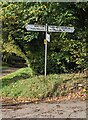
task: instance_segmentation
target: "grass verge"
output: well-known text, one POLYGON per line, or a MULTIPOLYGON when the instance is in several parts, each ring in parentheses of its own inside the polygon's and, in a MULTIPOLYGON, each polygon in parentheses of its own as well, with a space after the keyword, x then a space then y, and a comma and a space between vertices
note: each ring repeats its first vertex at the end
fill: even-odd
POLYGON ((2 78, 2 88, 0 88, 2 93, 2 97, 6 97, 15 98, 19 97, 19 98, 23 97, 21 98, 37 99, 41 99, 45 98, 50 97, 64 96, 72 92, 76 92, 78 90, 82 89, 86 89, 86 79, 87 79, 85 74, 81 73, 73 74, 55 74, 47 75, 46 79, 45 77, 41 75, 42 76, 35 76, 33 75, 33 71, 29 68, 22 68, 18 70, 17 71, 7 75, 3 77, 2 78))

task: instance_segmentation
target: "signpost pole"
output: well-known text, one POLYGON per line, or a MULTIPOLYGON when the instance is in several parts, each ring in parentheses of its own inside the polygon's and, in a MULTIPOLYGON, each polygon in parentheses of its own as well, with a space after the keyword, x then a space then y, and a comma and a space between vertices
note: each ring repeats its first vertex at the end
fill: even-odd
MULTIPOLYGON (((47 41, 46 39, 45 48, 45 78, 46 76, 47 70, 46 72, 47 64, 47 41)), ((47 23, 46 25, 46 37, 47 35, 47 23)))
POLYGON ((73 33, 75 29, 74 28, 74 27, 61 26, 57 26, 49 25, 48 27, 47 23, 45 27, 45 25, 40 25, 28 24, 30 25, 26 25, 25 27, 27 30, 28 31, 41 31, 46 32, 46 38, 44 41, 45 47, 45 72, 44 70, 45 74, 44 72, 46 78, 47 70, 47 41, 50 42, 50 36, 51 35, 47 34, 47 31, 50 32, 68 32, 73 33), (49 30, 47 30, 47 29, 48 29, 49 30))

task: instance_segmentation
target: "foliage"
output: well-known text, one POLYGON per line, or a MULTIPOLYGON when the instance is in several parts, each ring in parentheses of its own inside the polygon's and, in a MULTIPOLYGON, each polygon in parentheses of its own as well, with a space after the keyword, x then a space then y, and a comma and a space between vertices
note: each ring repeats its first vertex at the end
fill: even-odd
POLYGON ((44 72, 44 44, 43 42, 45 37, 45 33, 43 32, 30 32, 25 29, 25 25, 30 24, 38 24, 45 25, 47 21, 48 25, 65 26, 74 26, 76 32, 72 33, 49 33, 51 36, 51 41, 48 45, 48 56, 47 69, 47 73, 58 73, 76 71, 85 69, 87 67, 86 64, 88 59, 86 53, 87 55, 87 40, 88 34, 87 36, 88 30, 88 2, 82 3, 58 3, 40 2, 36 3, 24 2, 19 2, 17 3, 10 3, 2 4, 2 26, 3 26, 2 30, 3 48, 3 59, 5 56, 8 60, 8 57, 12 55, 13 53, 21 57, 25 60, 27 65, 30 66, 35 72, 43 74, 44 72))
MULTIPOLYGON (((27 68, 22 68, 16 71, 5 76, 1 78, 2 80, 2 84, 4 79, 5 81, 5 83, 8 84, 10 83, 8 83, 9 81, 16 82, 18 78, 20 79, 24 78, 31 77, 35 74, 34 73, 31 68, 25 67, 27 68), (13 81, 14 78, 15 81, 13 81)), ((2 85, 3 87, 3 84, 2 85)))
POLYGON ((75 76, 72 74, 57 74, 47 75, 46 80, 44 76, 30 76, 30 72, 27 77, 27 74, 26 76, 28 69, 26 68, 25 67, 23 71, 23 69, 19 70, 18 71, 5 76, 5 77, 2 78, 2 91, 1 89, 2 93, 2 97, 20 98, 20 97, 24 98, 35 99, 40 99, 48 97, 57 97, 66 95, 71 92, 75 92, 79 90, 80 90, 80 86, 79 86, 81 83, 81 86, 84 90, 86 83, 86 77, 85 75, 81 73, 79 76, 79 74, 75 74, 75 76))

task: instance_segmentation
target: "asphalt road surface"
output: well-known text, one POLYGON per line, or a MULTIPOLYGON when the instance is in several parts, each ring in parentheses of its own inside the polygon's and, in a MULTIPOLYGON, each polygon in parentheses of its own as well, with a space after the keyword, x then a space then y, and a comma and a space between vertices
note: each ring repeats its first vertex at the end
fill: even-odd
POLYGON ((2 109, 2 118, 86 118, 86 115, 87 111, 86 111, 88 108, 87 108, 88 106, 86 106, 86 101, 74 100, 70 100, 72 101, 66 101, 51 103, 40 102, 38 103, 33 103, 14 106, 3 106, 2 109))

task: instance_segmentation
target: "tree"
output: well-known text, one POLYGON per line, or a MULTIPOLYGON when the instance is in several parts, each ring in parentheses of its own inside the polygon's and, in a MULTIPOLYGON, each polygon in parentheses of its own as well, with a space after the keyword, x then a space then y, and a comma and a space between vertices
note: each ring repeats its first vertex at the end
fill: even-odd
POLYGON ((84 62, 86 58, 86 49, 87 37, 88 27, 87 29, 88 21, 88 4, 87 2, 83 3, 48 3, 44 2, 32 3, 20 2, 22 3, 12 3, 2 4, 3 15, 2 16, 2 20, 3 30, 2 28, 3 36, 3 53, 6 55, 7 52, 9 56, 13 53, 25 59, 27 65, 30 66, 39 73, 43 73, 45 71, 43 70, 44 64, 44 46, 43 42, 45 37, 45 33, 43 32, 30 32, 25 29, 25 25, 28 24, 38 24, 45 25, 47 21, 48 25, 67 26, 74 26, 76 32, 72 33, 49 33, 51 36, 51 41, 48 45, 48 65, 47 67, 48 73, 68 72, 72 70, 76 70, 74 71, 85 69, 84 62), (7 44, 9 44, 9 50, 6 49, 8 49, 7 44), (10 49, 14 49, 12 50, 10 52, 10 49))

